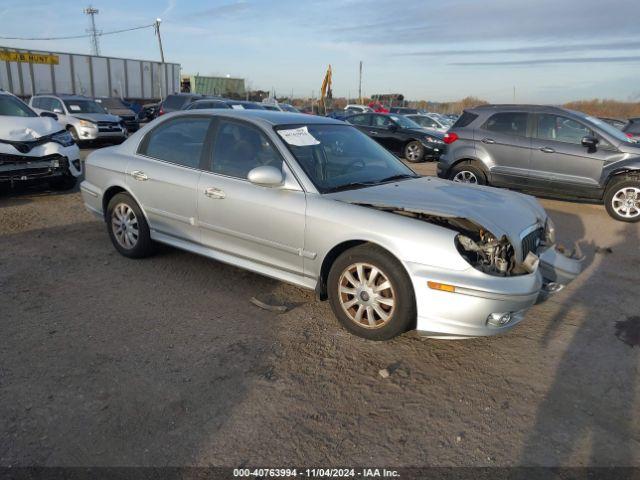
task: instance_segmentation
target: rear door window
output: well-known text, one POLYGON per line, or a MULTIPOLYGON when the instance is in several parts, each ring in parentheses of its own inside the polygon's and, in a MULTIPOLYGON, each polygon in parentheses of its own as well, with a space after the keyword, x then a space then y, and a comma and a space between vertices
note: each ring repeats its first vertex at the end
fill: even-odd
POLYGON ((526 136, 528 114, 523 112, 501 112, 493 115, 486 121, 482 128, 488 131, 510 135, 521 136, 526 136))
POLYGON ((348 122, 354 125, 367 126, 369 125, 369 121, 370 115, 356 115, 347 119, 348 122))
POLYGON ((141 145, 139 153, 156 159, 191 168, 199 168, 202 153, 208 129, 211 122, 211 117, 190 116, 173 119, 165 122, 148 133, 141 145))

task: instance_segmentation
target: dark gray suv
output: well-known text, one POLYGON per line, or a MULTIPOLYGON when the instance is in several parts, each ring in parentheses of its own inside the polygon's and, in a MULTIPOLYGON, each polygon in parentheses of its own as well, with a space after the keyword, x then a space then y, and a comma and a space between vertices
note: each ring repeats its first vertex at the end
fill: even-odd
POLYGON ((564 198, 580 198, 604 202, 608 213, 615 219, 628 222, 640 222, 640 144, 634 142, 616 128, 596 118, 577 112, 558 107, 523 105, 489 105, 466 110, 445 136, 444 140, 448 147, 438 164, 438 176, 459 182, 484 184, 525 190, 542 195, 564 198))

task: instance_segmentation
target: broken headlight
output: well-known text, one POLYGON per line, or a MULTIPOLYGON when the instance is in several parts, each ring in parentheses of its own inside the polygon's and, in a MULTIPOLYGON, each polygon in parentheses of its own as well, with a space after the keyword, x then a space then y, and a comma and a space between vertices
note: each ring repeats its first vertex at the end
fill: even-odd
POLYGON ((75 143, 73 138, 69 132, 65 130, 54 134, 51 136, 51 140, 65 147, 71 146, 75 143))
POLYGON ((556 232, 555 225, 549 216, 547 218, 545 223, 544 234, 544 240, 547 245, 552 245, 556 243, 556 232))
POLYGON ((485 273, 502 276, 510 275, 514 269, 515 265, 515 255, 513 247, 504 235, 500 240, 490 233, 481 229, 473 237, 461 234, 456 236, 456 245, 458 250, 465 260, 475 268, 485 273))

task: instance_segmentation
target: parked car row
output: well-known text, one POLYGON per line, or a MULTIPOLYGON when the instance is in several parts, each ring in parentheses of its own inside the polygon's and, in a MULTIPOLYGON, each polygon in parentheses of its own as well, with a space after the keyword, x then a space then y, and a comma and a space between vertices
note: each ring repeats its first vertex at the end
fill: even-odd
POLYGON ((640 222, 640 145, 608 123, 582 113, 558 107, 527 105, 490 105, 467 110, 443 137, 448 148, 438 162, 438 176, 458 182, 514 188, 549 196, 564 198, 577 198, 603 202, 610 216, 617 220, 628 222, 640 222))
POLYGON ((361 131, 378 142, 393 153, 404 158, 412 163, 438 159, 445 149, 444 136, 442 132, 434 129, 425 128, 407 116, 395 114, 375 113, 365 113, 346 117, 345 121, 355 126, 361 131))
POLYGON ((280 103, 274 100, 260 102, 242 101, 216 96, 195 94, 191 93, 175 93, 167 96, 161 104, 159 110, 158 115, 180 110, 203 109, 213 108, 216 109, 253 109, 279 111, 284 111, 297 113, 299 111, 294 107, 285 103, 280 103))

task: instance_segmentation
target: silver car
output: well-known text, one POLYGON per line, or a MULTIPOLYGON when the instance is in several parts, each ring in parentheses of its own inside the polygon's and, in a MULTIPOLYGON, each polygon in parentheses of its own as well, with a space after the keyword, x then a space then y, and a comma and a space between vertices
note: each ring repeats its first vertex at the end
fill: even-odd
POLYGON ((420 177, 377 143, 346 123, 322 117, 269 111, 199 110, 171 113, 141 129, 121 145, 95 151, 86 160, 86 180, 80 185, 86 207, 105 222, 114 247, 126 257, 139 258, 152 254, 154 242, 164 243, 316 291, 319 299, 328 299, 337 318, 347 330, 368 339, 385 340, 414 327, 429 337, 456 338, 492 335, 507 331, 523 319, 527 310, 540 298, 558 290, 580 273, 580 261, 560 253, 554 246, 555 227, 539 203, 530 196, 482 186, 461 184, 435 178, 420 177))
POLYGON ((126 138, 127 132, 122 120, 119 116, 109 114, 104 108, 93 99, 78 95, 36 95, 31 98, 29 105, 39 113, 45 111, 55 113, 61 126, 69 132, 76 142, 99 140, 109 140, 119 142, 126 138))

